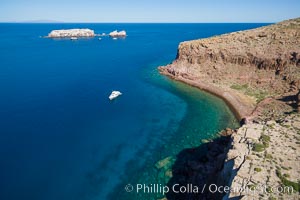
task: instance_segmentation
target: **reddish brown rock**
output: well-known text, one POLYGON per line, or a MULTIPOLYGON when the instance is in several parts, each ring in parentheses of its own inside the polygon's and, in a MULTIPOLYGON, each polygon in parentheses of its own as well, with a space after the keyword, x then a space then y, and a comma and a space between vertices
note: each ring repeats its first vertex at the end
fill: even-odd
POLYGON ((281 94, 297 90, 300 86, 300 18, 289 20, 276 24, 246 31, 241 31, 214 37, 180 43, 176 60, 171 64, 166 67, 168 72, 174 76, 185 74, 189 77, 192 77, 207 83, 217 83, 228 86, 234 85, 243 85, 247 84, 249 88, 261 90, 271 94, 281 94))
MULTIPOLYGON (((300 126, 299 115, 294 115, 295 95, 297 108, 300 113, 300 18, 281 22, 277 24, 246 31, 237 32, 209 38, 180 43, 176 60, 172 64, 159 68, 160 72, 173 78, 212 93, 224 99, 231 107, 241 121, 242 127, 237 130, 225 129, 220 133, 221 137, 209 142, 203 142, 197 151, 193 148, 193 152, 204 152, 200 148, 204 148, 208 152, 204 155, 188 155, 192 160, 188 162, 177 162, 186 164, 181 168, 187 175, 178 174, 179 180, 183 177, 195 181, 198 185, 213 183, 232 186, 234 188, 248 188, 252 185, 259 183, 265 186, 273 186, 281 182, 273 162, 268 162, 267 159, 282 160, 289 172, 289 181, 297 182, 299 178, 299 171, 297 167, 299 162, 299 146, 293 138, 297 137, 300 126), (253 147, 264 142, 267 138, 268 144, 262 149, 263 153, 253 147)), ((262 196, 269 198, 280 195, 276 193, 256 192, 253 196, 239 192, 233 192, 227 193, 223 200, 232 197, 237 199, 244 198, 258 199, 262 196)), ((211 193, 204 193, 196 199, 222 199, 223 195, 219 196, 210 196, 211 193)), ((291 194, 279 194, 284 198, 298 198, 297 193, 291 194)))
POLYGON ((297 95, 297 104, 298 112, 300 112, 300 89, 297 95))

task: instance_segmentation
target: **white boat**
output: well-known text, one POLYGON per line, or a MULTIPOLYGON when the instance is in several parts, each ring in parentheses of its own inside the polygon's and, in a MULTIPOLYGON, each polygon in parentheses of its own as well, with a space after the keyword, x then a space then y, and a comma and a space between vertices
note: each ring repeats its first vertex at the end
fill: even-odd
POLYGON ((116 98, 121 95, 123 94, 119 91, 112 91, 111 95, 109 97, 110 100, 112 100, 116 98))
POLYGON ((78 38, 76 37, 71 37, 70 40, 78 40, 78 38))
POLYGON ((114 40, 117 40, 117 38, 115 37, 111 38, 114 40))
POLYGON ((103 39, 99 37, 98 40, 102 40, 103 39))

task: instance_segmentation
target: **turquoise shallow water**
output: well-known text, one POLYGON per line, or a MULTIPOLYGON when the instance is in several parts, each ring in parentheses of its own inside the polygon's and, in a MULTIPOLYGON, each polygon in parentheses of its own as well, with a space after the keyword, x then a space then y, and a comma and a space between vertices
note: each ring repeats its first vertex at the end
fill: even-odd
POLYGON ((184 148, 201 145, 201 139, 213 138, 216 132, 226 127, 233 127, 237 125, 233 115, 223 101, 213 96, 186 85, 171 80, 158 74, 157 66, 169 63, 175 58, 178 42, 234 31, 258 27, 264 24, 0 24, 0 89, 1 93, 0 104, 0 156, 1 160, 0 171, 0 199, 8 200, 21 199, 39 200, 66 199, 117 199, 112 196, 118 194, 118 199, 134 199, 139 197, 133 194, 124 194, 124 184, 137 181, 150 182, 160 182, 165 181, 155 170, 154 166, 156 162, 169 156, 173 157, 184 148), (97 33, 108 32, 118 29, 125 29, 129 36, 125 39, 115 40, 105 37, 100 42, 97 38, 74 41, 39 38, 54 29, 71 28, 87 28, 94 29, 97 33), (119 90, 124 94, 115 101, 109 102, 108 96, 112 90, 119 90))
MULTIPOLYGON (((184 115, 180 120, 171 122, 166 129, 157 131, 165 131, 158 135, 150 136, 147 140, 148 142, 144 149, 137 153, 137 157, 126 164, 125 173, 122 177, 122 181, 110 194, 110 200, 122 196, 122 199, 159 199, 164 197, 163 193, 148 192, 144 193, 140 192, 136 193, 136 184, 152 185, 157 184, 162 186, 166 186, 171 177, 172 165, 175 161, 178 154, 184 149, 188 149, 197 147, 202 144, 203 140, 209 140, 215 138, 217 133, 226 127, 235 128, 239 126, 238 122, 224 101, 208 93, 180 82, 175 81, 157 74, 157 72, 153 72, 153 74, 148 77, 153 84, 179 96, 186 103, 184 115), (156 169, 156 164, 164 160, 168 160, 166 166, 160 169, 156 169), (128 193, 123 189, 128 183, 134 186, 133 192, 128 193), (144 161, 139 164, 141 160, 144 161)), ((175 112, 170 115, 176 114, 176 109, 175 112)))

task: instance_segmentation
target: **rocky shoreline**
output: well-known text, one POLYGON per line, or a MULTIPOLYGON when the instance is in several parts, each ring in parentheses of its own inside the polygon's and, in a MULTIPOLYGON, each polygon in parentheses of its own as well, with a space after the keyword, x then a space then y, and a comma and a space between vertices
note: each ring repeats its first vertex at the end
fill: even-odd
POLYGON ((210 93, 219 97, 225 101, 231 109, 235 115, 238 120, 243 121, 247 118, 246 117, 250 115, 254 107, 251 103, 245 101, 241 98, 240 97, 235 95, 234 92, 226 90, 221 89, 213 85, 202 82, 192 77, 190 77, 186 74, 182 75, 177 75, 173 73, 168 71, 168 68, 163 67, 159 67, 159 69, 160 73, 169 77, 175 80, 183 82, 189 85, 193 86, 210 93))
POLYGON ((203 145, 210 148, 207 154, 191 159, 192 165, 187 164, 183 167, 188 175, 174 174, 187 182, 191 182, 200 185, 215 183, 220 186, 225 185, 234 188, 247 188, 251 190, 212 194, 208 191, 205 193, 187 197, 167 196, 168 199, 251 199, 299 199, 300 172, 299 168, 300 158, 299 152, 300 148, 300 115, 296 112, 300 110, 300 18, 298 18, 251 30, 232 33, 205 39, 184 42, 179 45, 177 57, 173 63, 159 68, 160 73, 211 93, 220 97, 228 104, 241 122, 242 127, 236 130, 228 130, 222 133, 227 139, 218 139, 203 145), (281 192, 277 190, 281 187, 292 188, 292 192, 281 192), (194 166, 202 166, 198 171, 194 166))
POLYGON ((229 180, 228 184, 235 190, 225 195, 224 199, 238 198, 239 199, 272 199, 276 198, 283 199, 299 199, 299 181, 300 173, 299 168, 300 158, 298 150, 300 138, 299 134, 300 126, 300 115, 295 113, 287 116, 281 121, 270 120, 265 122, 248 124, 243 126, 237 130, 237 133, 232 135, 232 147, 227 154, 223 169, 220 174, 225 180, 229 180))

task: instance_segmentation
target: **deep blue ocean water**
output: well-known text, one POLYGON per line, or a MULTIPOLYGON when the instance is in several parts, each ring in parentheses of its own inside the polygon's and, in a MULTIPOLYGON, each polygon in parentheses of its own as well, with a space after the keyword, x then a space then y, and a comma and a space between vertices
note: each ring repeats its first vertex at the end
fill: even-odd
POLYGON ((68 199, 72 200, 97 199, 106 199, 107 195, 124 188, 116 186, 136 178, 149 179, 154 163, 167 156, 175 156, 181 149, 201 145, 201 140, 213 137, 216 132, 228 126, 233 127, 237 125, 235 118, 223 101, 211 95, 162 76, 157 71, 157 66, 167 64, 175 58, 179 42, 194 39, 202 38, 229 32, 259 27, 266 24, 0 24, 0 200, 47 200, 68 199), (64 28, 87 28, 94 29, 96 33, 108 33, 116 29, 127 31, 128 37, 124 39, 113 40, 104 36, 101 41, 96 38, 73 41, 66 39, 51 39, 39 37, 48 34, 51 30, 64 28), (124 94, 113 102, 107 99, 112 90, 119 90, 124 94))

